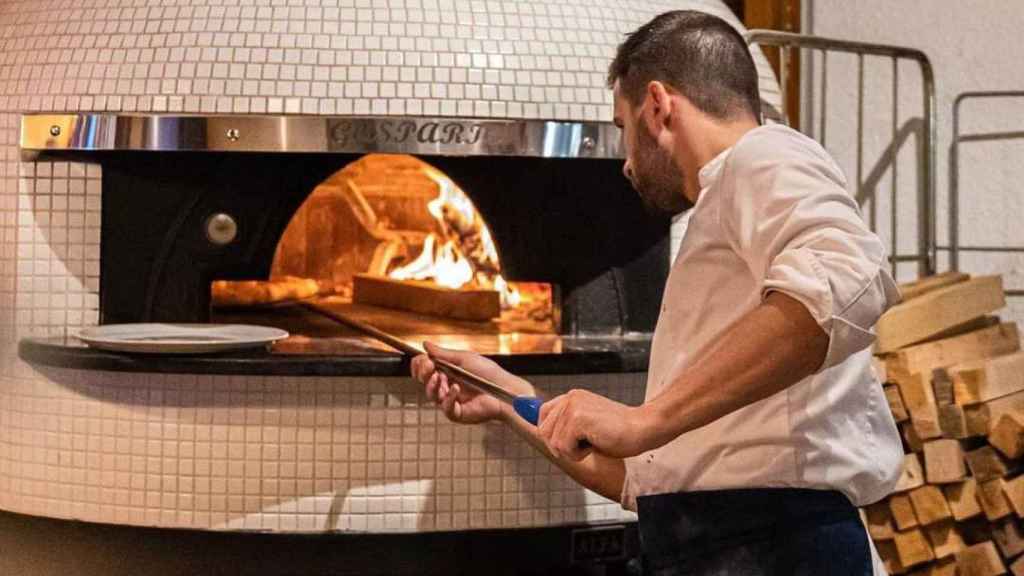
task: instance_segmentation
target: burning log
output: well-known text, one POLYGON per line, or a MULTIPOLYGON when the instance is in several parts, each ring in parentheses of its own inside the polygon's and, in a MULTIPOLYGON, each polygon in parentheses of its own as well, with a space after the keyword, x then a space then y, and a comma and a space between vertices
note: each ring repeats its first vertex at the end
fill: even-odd
POLYGON ((465 320, 486 321, 501 315, 500 293, 495 290, 455 289, 443 287, 429 281, 409 280, 397 280, 385 277, 357 273, 353 278, 353 302, 411 311, 431 315, 465 320))
POLYGON ((457 320, 483 321, 501 317, 502 311, 519 310, 521 318, 548 320, 552 317, 551 291, 544 292, 544 298, 526 298, 503 278, 496 247, 485 222, 468 195, 440 171, 412 157, 369 155, 350 165, 317 187, 299 210, 281 238, 270 277, 293 276, 307 278, 309 283, 327 282, 336 287, 331 291, 345 296, 354 292, 353 302, 412 311, 457 320))

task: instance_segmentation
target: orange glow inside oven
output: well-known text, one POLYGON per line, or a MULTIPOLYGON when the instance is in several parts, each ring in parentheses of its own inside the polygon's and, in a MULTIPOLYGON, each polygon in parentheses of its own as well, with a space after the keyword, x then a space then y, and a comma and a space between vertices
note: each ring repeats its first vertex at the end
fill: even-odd
MULTIPOLYGON (((369 154, 346 166, 316 187, 293 216, 276 249, 268 281, 214 281, 211 291, 215 317, 305 300, 333 308, 407 339, 423 338, 458 347, 471 347, 485 353, 557 352, 561 345, 557 333, 558 310, 551 284, 507 281, 502 275, 500 258, 487 225, 467 194, 444 173, 411 155, 369 154)), ((324 334, 307 334, 293 326, 291 344, 314 341, 324 334)))

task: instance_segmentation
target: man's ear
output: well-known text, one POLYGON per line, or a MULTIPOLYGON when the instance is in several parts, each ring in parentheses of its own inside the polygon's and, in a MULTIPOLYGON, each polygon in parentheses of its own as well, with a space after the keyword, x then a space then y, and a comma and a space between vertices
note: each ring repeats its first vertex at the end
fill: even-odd
POLYGON ((649 103, 649 116, 647 119, 650 123, 649 127, 655 134, 662 129, 668 128, 671 122, 673 115, 678 112, 675 109, 675 103, 665 85, 659 81, 654 80, 647 84, 645 97, 649 103))

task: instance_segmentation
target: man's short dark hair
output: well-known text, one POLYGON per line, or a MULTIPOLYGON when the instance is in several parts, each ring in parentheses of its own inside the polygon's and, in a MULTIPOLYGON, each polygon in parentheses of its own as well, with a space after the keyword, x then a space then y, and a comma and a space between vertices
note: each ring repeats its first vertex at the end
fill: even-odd
POLYGON ((749 49, 744 39, 729 23, 715 16, 698 11, 680 10, 663 13, 626 36, 609 68, 608 84, 611 89, 618 80, 621 93, 634 105, 641 103, 647 84, 655 80, 662 82, 683 95, 701 111, 717 119, 730 119, 741 113, 749 113, 760 120, 760 99, 758 89, 758 75, 749 49))

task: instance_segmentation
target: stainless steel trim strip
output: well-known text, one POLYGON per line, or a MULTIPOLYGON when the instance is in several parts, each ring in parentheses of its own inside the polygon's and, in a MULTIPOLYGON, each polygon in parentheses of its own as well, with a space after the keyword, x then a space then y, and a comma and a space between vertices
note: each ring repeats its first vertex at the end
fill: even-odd
POLYGON ((111 151, 152 151, 312 153, 400 153, 430 155, 539 157, 544 158, 623 158, 619 131, 611 122, 566 122, 535 120, 504 120, 414 117, 260 116, 245 115, 201 116, 139 115, 76 113, 72 114, 26 114, 21 117, 20 146, 23 152, 70 151, 88 152, 111 151))

